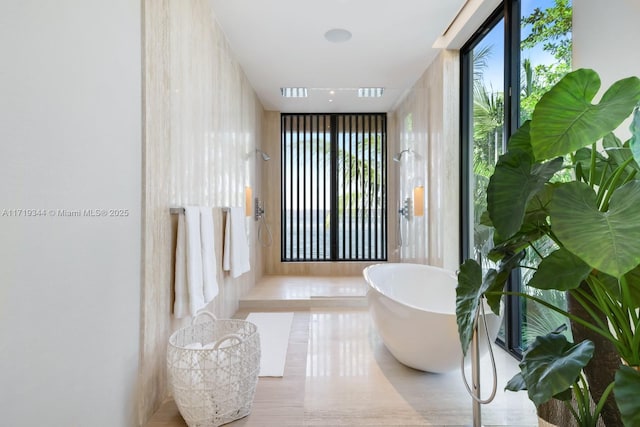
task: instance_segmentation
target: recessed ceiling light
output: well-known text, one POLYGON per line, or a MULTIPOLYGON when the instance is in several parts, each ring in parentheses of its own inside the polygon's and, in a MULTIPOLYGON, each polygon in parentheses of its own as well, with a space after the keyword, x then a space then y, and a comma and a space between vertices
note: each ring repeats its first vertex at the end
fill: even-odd
POLYGON ((330 92, 328 92, 332 95, 335 95, 335 90, 330 90, 330 92))
POLYGON ((342 29, 331 29, 324 34, 324 37, 329 41, 335 43, 340 43, 345 42, 351 39, 352 35, 348 30, 342 29))
POLYGON ((307 88, 303 87, 284 87, 279 89, 281 89, 281 94, 283 97, 292 98, 299 97, 297 98, 304 97, 304 98, 308 97, 308 93, 307 88))
POLYGON ((363 87, 358 89, 358 97, 379 97, 383 96, 384 88, 380 87, 363 87))

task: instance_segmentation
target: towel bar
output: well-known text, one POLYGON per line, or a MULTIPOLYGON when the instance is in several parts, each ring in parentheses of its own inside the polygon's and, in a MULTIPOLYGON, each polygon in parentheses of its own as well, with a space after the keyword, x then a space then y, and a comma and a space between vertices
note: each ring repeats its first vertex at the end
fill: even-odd
MULTIPOLYGON (((171 215, 175 215, 184 214, 184 207, 171 207, 170 209, 170 213, 171 215)), ((223 207, 221 208, 223 212, 228 212, 229 210, 229 208, 227 207, 223 207)))

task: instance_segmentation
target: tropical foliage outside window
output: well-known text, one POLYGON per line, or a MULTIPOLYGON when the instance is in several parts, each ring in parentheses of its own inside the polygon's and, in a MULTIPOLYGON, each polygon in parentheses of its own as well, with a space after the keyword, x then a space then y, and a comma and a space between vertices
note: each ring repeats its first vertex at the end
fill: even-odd
MULTIPOLYGON (((492 228, 483 225, 483 215, 487 209, 486 189, 495 164, 504 149, 510 130, 506 129, 505 120, 511 112, 505 110, 505 87, 517 83, 512 81, 506 86, 504 78, 507 65, 517 66, 520 71, 519 88, 511 91, 519 113, 517 126, 530 118, 536 104, 543 94, 571 69, 571 37, 572 9, 570 0, 511 0, 520 12, 520 64, 513 64, 510 47, 504 45, 505 31, 504 18, 496 19, 483 36, 472 45, 468 54, 472 81, 469 111, 471 127, 468 137, 469 151, 469 204, 469 256, 479 261, 485 271, 494 265, 486 256, 493 243, 492 228)), ((521 317, 517 323, 521 324, 520 347, 525 348, 529 339, 565 323, 565 319, 533 303, 520 301, 521 317)), ((542 296, 540 290, 526 287, 540 257, 534 251, 530 251, 523 262, 526 267, 521 269, 522 290, 558 304, 564 300, 564 294, 554 291, 545 291, 542 296)), ((554 249, 550 241, 546 246, 535 248, 542 253, 548 253, 554 249)))
POLYGON ((386 113, 348 114, 304 114, 282 113, 281 118, 282 164, 282 261, 381 261, 387 259, 386 160, 386 113))
MULTIPOLYGON (((523 12, 527 14, 522 18, 522 40, 521 44, 523 58, 526 52, 540 48, 548 55, 546 61, 535 62, 528 57, 522 61, 522 82, 520 102, 520 124, 529 119, 535 106, 542 96, 546 92, 571 70, 572 41, 571 37, 572 21, 572 8, 569 0, 556 0, 545 8, 524 9, 541 3, 529 0, 523 2, 523 12)), ((546 334, 564 324, 568 324, 568 320, 555 312, 529 300, 522 299, 522 347, 526 348, 537 336, 546 334)), ((527 285, 541 258, 534 250, 528 249, 523 264, 531 268, 521 270, 523 291, 550 302, 557 306, 566 308, 566 298, 565 293, 553 290, 544 291, 527 285)), ((548 238, 543 244, 535 248, 540 254, 547 255, 557 248, 548 238)), ((569 170, 564 175, 559 173, 558 180, 569 180, 569 170)), ((571 328, 567 327, 565 334, 570 335, 571 328)))

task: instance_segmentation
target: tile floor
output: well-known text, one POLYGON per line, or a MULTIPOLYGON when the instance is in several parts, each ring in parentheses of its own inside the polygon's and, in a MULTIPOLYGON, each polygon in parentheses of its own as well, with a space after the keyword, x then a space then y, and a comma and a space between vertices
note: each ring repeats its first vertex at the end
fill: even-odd
MULTIPOLYGON (((271 277, 258 284, 248 299, 281 301, 270 306, 275 310, 287 308, 287 298, 305 302, 306 308, 296 308, 291 333, 284 376, 280 378, 259 378, 251 415, 228 426, 326 426, 463 426, 472 424, 471 400, 467 395, 459 371, 439 375, 416 371, 398 363, 387 350, 372 327, 366 309, 352 304, 354 300, 364 300, 364 283, 360 278, 338 279, 325 279, 326 286, 320 286, 323 279, 279 278, 271 277), (349 303, 344 306, 336 306, 336 301, 349 303), (313 298, 316 293, 324 298, 313 298)), ((534 408, 524 393, 503 392, 505 383, 517 370, 517 361, 500 349, 495 348, 498 367, 498 388, 495 400, 482 408, 483 425, 491 426, 537 426, 537 419, 534 408)), ((173 401, 167 401, 146 427, 186 427, 173 401)), ((244 318, 251 311, 270 311, 257 307, 241 309, 235 317, 244 318)), ((490 375, 485 374, 483 380, 483 394, 490 391, 490 375)), ((483 360, 483 373, 489 373, 489 360, 487 356, 483 360)))

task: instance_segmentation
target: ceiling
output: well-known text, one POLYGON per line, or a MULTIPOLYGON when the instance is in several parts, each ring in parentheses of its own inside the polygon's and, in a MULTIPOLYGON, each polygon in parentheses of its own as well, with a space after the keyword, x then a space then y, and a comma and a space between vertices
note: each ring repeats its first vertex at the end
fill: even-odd
POLYGON ((394 109, 439 52, 431 46, 447 29, 464 4, 466 0, 211 0, 215 17, 227 37, 229 45, 266 110, 286 112, 386 112, 394 109), (324 36, 327 31, 335 28, 348 30, 352 35, 350 40, 340 43, 329 42, 324 36), (280 87, 308 87, 308 98, 282 98, 280 87), (356 90, 360 87, 385 87, 381 98, 359 98, 356 90))

